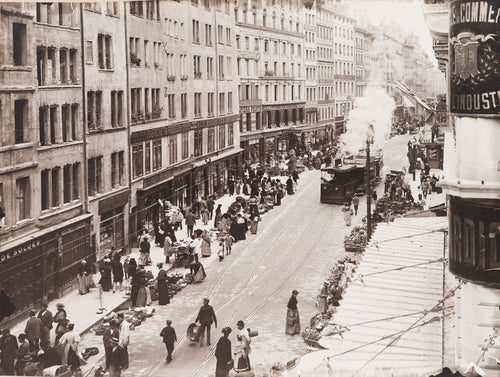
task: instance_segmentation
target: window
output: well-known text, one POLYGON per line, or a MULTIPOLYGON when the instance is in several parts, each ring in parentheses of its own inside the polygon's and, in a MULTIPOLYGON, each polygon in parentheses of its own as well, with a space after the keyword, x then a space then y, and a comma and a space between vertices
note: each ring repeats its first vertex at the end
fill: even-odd
POLYGON ((175 119, 175 95, 173 94, 169 94, 167 98, 168 98, 168 113, 169 119, 175 119))
POLYGON ((111 57, 112 53, 111 49, 112 47, 111 40, 111 36, 109 35, 98 34, 98 63, 100 69, 112 69, 111 57))
POLYGON ((220 55, 219 56, 218 68, 219 74, 219 79, 224 79, 224 56, 220 55))
POLYGON ((230 46, 232 45, 231 38, 231 30, 230 28, 226 28, 226 45, 230 46))
POLYGON ((218 25, 218 36, 217 41, 219 44, 223 44, 224 42, 224 30, 222 25, 218 25))
POLYGON ((194 156, 197 157, 202 155, 202 130, 195 130, 194 133, 194 156))
POLYGON ((88 161, 88 196, 95 196, 97 193, 102 191, 102 180, 101 176, 102 168, 102 156, 91 158, 88 161))
POLYGON ((123 91, 111 91, 111 127, 118 127, 123 125, 123 91))
POLYGON ((76 73, 77 71, 77 50, 75 49, 70 49, 69 54, 69 78, 72 83, 76 83, 78 82, 76 73))
POLYGON ((131 117, 132 121, 136 121, 140 118, 142 118, 141 107, 141 89, 139 88, 132 88, 131 91, 131 117))
POLYGON ((144 144, 140 143, 132 146, 132 166, 133 170, 132 173, 134 179, 143 175, 143 166, 144 150, 143 145, 144 144))
POLYGON ((201 93, 194 93, 194 116, 197 117, 201 117, 201 93))
POLYGON ((177 161, 177 134, 169 136, 169 163, 172 164, 176 163, 177 161))
POLYGON ((187 159, 189 156, 189 134, 188 132, 184 132, 183 134, 182 132, 182 159, 187 159))
POLYGON ((201 56, 195 55, 193 57, 194 76, 194 78, 198 79, 201 78, 201 56))
POLYGON ((61 83, 67 83, 68 81, 67 64, 67 60, 68 50, 66 49, 60 49, 59 53, 60 61, 60 79, 61 83))
POLYGON ((150 65, 150 53, 149 42, 148 40, 144 40, 144 50, 143 48, 144 54, 144 65, 145 67, 149 67, 150 65))
POLYGON ((236 35, 236 45, 237 49, 240 49, 240 39, 239 35, 236 35))
POLYGON ((72 167, 72 182, 73 200, 76 200, 80 198, 80 163, 74 163, 72 167))
POLYGON ((214 114, 214 93, 208 93, 207 97, 207 106, 208 116, 213 116, 214 114))
POLYGON ((195 43, 200 43, 199 28, 199 21, 193 20, 192 21, 192 32, 193 37, 192 42, 195 43))
POLYGON ((27 139, 28 133, 27 135, 28 117, 28 100, 21 99, 23 100, 14 100, 15 107, 14 105, 15 115, 15 130, 14 128, 15 136, 15 144, 23 143, 28 141, 27 139))
POLYGON ((46 137, 47 136, 47 132, 46 130, 48 122, 48 107, 40 107, 39 110, 39 135, 40 145, 47 145, 48 141, 46 137))
POLYGON ((71 177, 72 171, 72 165, 65 165, 63 168, 63 203, 67 203, 71 202, 72 198, 71 199, 72 189, 71 191, 72 183, 71 177))
POLYGON ((218 129, 218 139, 219 141, 218 148, 221 149, 225 148, 225 137, 226 131, 225 133, 226 126, 224 125, 220 125, 218 129))
POLYGON ((142 17, 143 15, 143 2, 141 1, 131 1, 130 4, 130 14, 134 15, 138 17, 142 17))
POLYGON ((132 37, 130 38, 129 39, 130 61, 131 65, 137 67, 141 66, 140 65, 141 59, 138 57, 139 53, 138 48, 139 50, 139 38, 136 38, 132 37))
POLYGON ((182 93, 181 96, 181 116, 182 118, 186 118, 187 116, 187 93, 182 93))
POLYGON ((102 101, 102 91, 88 91, 87 94, 87 114, 88 130, 92 130, 99 129, 101 126, 102 101))
POLYGON ((215 129, 212 127, 207 129, 207 153, 210 153, 215 151, 215 129))
POLYGON ((205 24, 205 44, 209 46, 212 46, 212 25, 208 24, 205 24))
POLYGON ((227 95, 227 111, 228 113, 232 113, 233 111, 233 94, 232 92, 228 92, 227 95))
POLYGON ((233 125, 231 122, 228 126, 228 136, 227 140, 228 142, 228 146, 232 146, 234 143, 234 132, 233 125))
POLYGON ((62 136, 63 142, 66 142, 71 141, 71 114, 70 105, 66 104, 62 105, 61 109, 62 125, 62 136))
POLYGON ((226 65, 227 71, 227 79, 231 79, 232 77, 232 59, 231 57, 227 57, 227 67, 226 65))
POLYGON ((225 112, 225 93, 219 93, 219 110, 220 114, 224 114, 225 112))
POLYGON ((50 198, 49 194, 50 184, 49 180, 50 170, 46 169, 41 171, 41 208, 42 210, 46 210, 50 208, 50 201, 49 203, 50 198))
POLYGON ((153 162, 153 171, 155 171, 161 169, 162 165, 162 144, 161 139, 159 140, 155 140, 152 142, 153 150, 153 156, 152 154, 153 162))
POLYGON ((13 23, 13 62, 15 66, 26 65, 27 63, 27 44, 26 25, 21 23, 13 23))
POLYGON ((211 57, 207 57, 207 79, 213 79, 213 58, 211 57))
POLYGON ((119 14, 118 5, 119 3, 115 1, 111 2, 107 2, 107 14, 109 15, 118 16, 119 14))
POLYGON ((26 219, 30 217, 30 184, 29 177, 24 177, 16 180, 16 210, 17 216, 16 220, 19 221, 26 219))
POLYGON ((60 192, 59 194, 60 186, 60 176, 59 178, 60 173, 60 169, 61 168, 57 167, 52 169, 51 174, 51 184, 52 192, 51 190, 52 196, 52 207, 58 207, 60 204, 60 192))
POLYGON ((145 174, 147 174, 151 172, 151 146, 149 142, 146 142, 145 145, 145 170, 145 174))
POLYGON ((162 109, 160 106, 160 90, 161 89, 157 88, 155 89, 151 89, 152 114, 151 115, 153 119, 159 119, 161 115, 162 109))

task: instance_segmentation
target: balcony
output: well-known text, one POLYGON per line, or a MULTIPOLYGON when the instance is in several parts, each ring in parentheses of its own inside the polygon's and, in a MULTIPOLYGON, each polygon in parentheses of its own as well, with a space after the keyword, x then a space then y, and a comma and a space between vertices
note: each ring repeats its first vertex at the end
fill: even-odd
POLYGON ((341 80, 350 80, 354 81, 355 80, 355 76, 353 75, 345 75, 335 74, 334 77, 334 79, 341 80))

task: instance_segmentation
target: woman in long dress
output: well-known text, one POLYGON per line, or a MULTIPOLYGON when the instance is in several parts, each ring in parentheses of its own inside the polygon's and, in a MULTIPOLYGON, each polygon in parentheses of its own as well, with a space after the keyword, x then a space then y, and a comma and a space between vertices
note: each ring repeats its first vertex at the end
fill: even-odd
POLYGON ((77 279, 78 283, 78 290, 80 295, 82 295, 88 293, 90 287, 89 282, 87 276, 89 276, 91 272, 90 266, 88 266, 86 261, 82 260, 79 266, 77 279))
POLYGON ((245 371, 249 370, 247 355, 245 350, 246 348, 246 344, 242 336, 241 335, 237 335, 237 339, 234 346, 234 367, 235 371, 239 372, 240 371, 245 371))
POLYGON ((124 277, 123 266, 120 260, 120 257, 118 253, 117 253, 113 256, 113 260, 111 264, 112 268, 113 276, 113 294, 115 291, 115 289, 122 289, 123 277, 124 277))
POLYGON ((346 203, 342 210, 345 223, 346 223, 346 226, 350 226, 351 224, 352 209, 351 209, 349 204, 347 203, 346 203))
POLYGON ((216 368, 215 377, 227 377, 228 373, 228 363, 232 360, 231 347, 231 342, 228 337, 231 331, 230 327, 226 327, 222 329, 223 336, 219 340, 216 347, 215 355, 217 360, 216 364, 216 368))
POLYGON ((206 278, 206 274, 203 265, 199 262, 198 262, 194 265, 193 269, 194 269, 193 279, 193 283, 197 283, 200 282, 206 278))
POLYGON ((144 270, 142 264, 137 271, 136 274, 138 286, 137 296, 136 301, 134 306, 142 307, 146 306, 147 301, 147 297, 146 286, 147 286, 146 271, 144 270))
POLYGON ((287 179, 286 184, 286 188, 288 196, 289 195, 293 195, 294 193, 294 186, 293 188, 294 181, 293 181, 291 176, 287 179))
POLYGON ((159 270, 157 277, 158 297, 158 301, 159 305, 165 305, 170 303, 169 294, 168 296, 167 277, 167 273, 163 268, 163 264, 159 262, 158 266, 159 270))
POLYGON ((205 230, 202 235, 201 242, 201 251, 202 257, 209 257, 211 254, 211 238, 207 231, 205 230))
POLYGON ((100 271, 101 275, 101 277, 99 283, 101 286, 103 291, 107 291, 111 290, 112 286, 111 276, 112 272, 112 268, 110 262, 112 261, 107 257, 106 257, 101 265, 100 271))
POLYGON ((297 307, 297 303, 298 303, 297 299, 298 291, 293 289, 292 294, 289 300, 287 306, 286 328, 285 333, 287 334, 294 335, 300 332, 300 320, 299 313, 297 307))
POLYGON ((164 249, 165 263, 170 263, 170 257, 172 253, 172 239, 167 235, 164 240, 164 249))
POLYGON ((252 234, 256 234, 258 229, 258 223, 260 220, 259 216, 251 216, 250 219, 250 231, 252 234))

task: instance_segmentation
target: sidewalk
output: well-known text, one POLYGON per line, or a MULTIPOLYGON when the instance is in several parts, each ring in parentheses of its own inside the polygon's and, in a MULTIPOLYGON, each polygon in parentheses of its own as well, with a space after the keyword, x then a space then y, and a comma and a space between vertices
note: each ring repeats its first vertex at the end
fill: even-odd
MULTIPOLYGON (((125 290, 113 292, 112 291, 102 292, 102 304, 99 296, 100 288, 98 287, 90 290, 89 294, 79 295, 77 288, 60 298, 48 302, 48 308, 55 316, 57 303, 65 304, 65 308, 69 321, 75 324, 75 331, 81 335, 87 332, 107 315, 122 305, 128 300, 130 296, 125 295, 125 290), (97 312, 100 307, 106 308, 99 315, 97 312)), ((163 252, 163 248, 157 246, 151 241, 151 253, 152 265, 144 268, 152 271, 155 277, 157 273, 157 269, 156 264, 160 262, 164 263, 164 268, 171 273, 180 273, 184 274, 190 270, 182 267, 173 269, 172 264, 165 264, 165 257, 163 252)), ((222 205, 222 213, 226 212, 229 205, 233 203, 237 195, 225 194, 215 201, 215 209, 219 203, 222 205)), ((10 327, 11 334, 18 335, 24 332, 27 318, 10 327)), ((207 258, 200 258, 205 268, 217 259, 215 244, 212 242, 212 255, 207 258)), ((195 229, 210 230, 214 225, 213 219, 205 226, 200 219, 196 221, 195 229)), ((187 227, 183 223, 183 229, 175 232, 177 239, 180 240, 187 238, 187 227)), ((132 258, 139 259, 139 248, 133 248, 130 254, 126 255, 132 258)), ((51 332, 51 340, 53 344, 55 340, 55 325, 51 332)), ((98 273, 93 275, 94 282, 98 282, 100 278, 100 274, 98 273)), ((309 171, 307 170, 300 175, 301 179, 307 177, 309 171)), ((284 177, 272 177, 279 178, 282 182, 284 177)), ((287 201, 287 195, 282 199, 287 201)), ((241 194, 239 195, 247 198, 249 197, 241 194)))

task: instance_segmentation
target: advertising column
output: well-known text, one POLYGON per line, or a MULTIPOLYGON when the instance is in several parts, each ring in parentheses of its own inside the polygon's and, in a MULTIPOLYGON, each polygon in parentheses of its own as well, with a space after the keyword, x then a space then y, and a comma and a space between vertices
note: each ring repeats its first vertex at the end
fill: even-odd
POLYGON ((456 157, 456 161, 446 164, 442 186, 447 190, 449 206, 450 272, 467 282, 458 293, 456 300, 456 321, 457 337, 455 347, 457 365, 464 366, 470 363, 475 363, 484 370, 483 376, 498 376, 498 367, 494 358, 500 359, 500 349, 493 345, 500 343, 500 311, 498 307, 500 300, 500 215, 500 151, 499 145, 500 133, 500 0, 484 1, 473 1, 457 0, 449 3, 450 28, 449 33, 449 104, 455 127, 454 139, 448 143, 455 146, 444 156, 446 160, 456 157))

